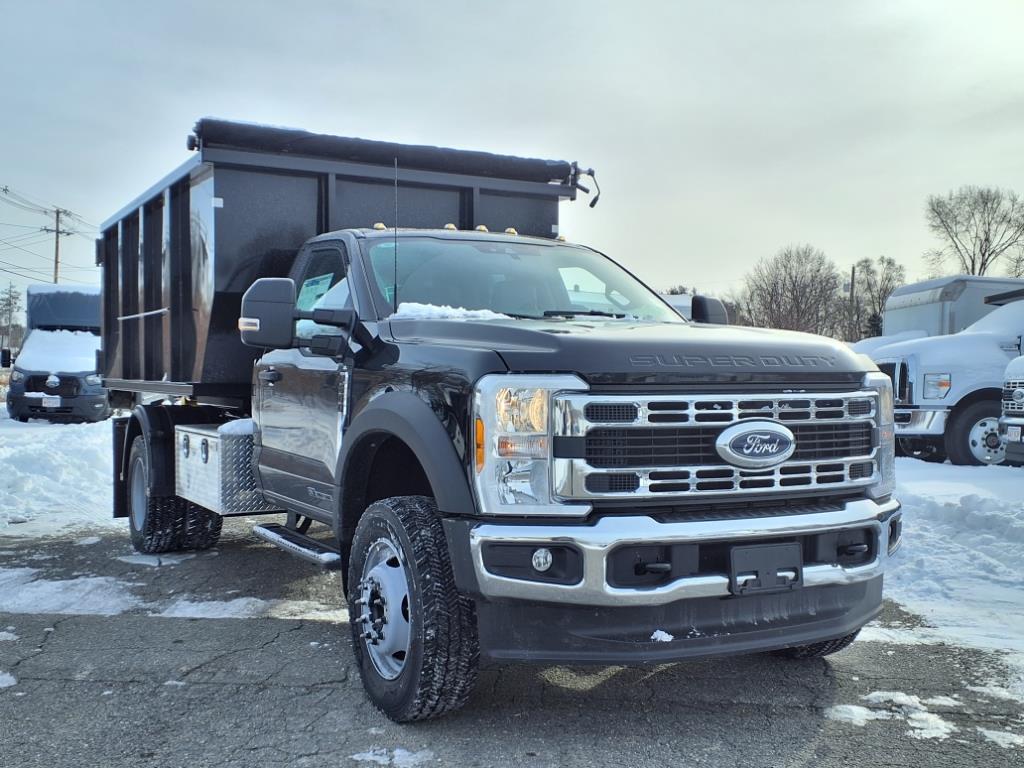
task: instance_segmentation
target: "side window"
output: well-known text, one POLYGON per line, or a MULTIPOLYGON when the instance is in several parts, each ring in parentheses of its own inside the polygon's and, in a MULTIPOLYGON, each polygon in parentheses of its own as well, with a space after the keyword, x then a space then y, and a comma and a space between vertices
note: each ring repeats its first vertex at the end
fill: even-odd
MULTIPOLYGON (((307 311, 319 308, 343 309, 351 305, 351 299, 345 266, 341 252, 333 247, 313 251, 298 286, 296 308, 307 311)), ((345 332, 341 329, 333 326, 320 325, 310 320, 298 320, 296 324, 296 335, 298 339, 310 339, 315 335, 339 335, 345 332)))

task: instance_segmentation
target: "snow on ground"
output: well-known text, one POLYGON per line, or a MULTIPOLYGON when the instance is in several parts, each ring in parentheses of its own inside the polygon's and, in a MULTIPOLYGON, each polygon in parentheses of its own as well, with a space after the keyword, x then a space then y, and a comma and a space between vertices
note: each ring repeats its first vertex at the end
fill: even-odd
POLYGON ((40 614, 44 613, 67 614, 116 615, 140 606, 143 602, 130 591, 131 585, 111 577, 91 576, 81 576, 73 579, 51 580, 38 578, 39 570, 32 568, 0 568, 0 612, 13 613, 40 614))
MULTIPOLYGON (((958 467, 897 459, 897 494, 904 506, 904 545, 893 559, 886 580, 886 594, 926 620, 926 627, 867 627, 863 639, 900 643, 945 642, 1007 653, 1008 662, 1018 664, 1023 677, 1008 687, 995 683, 987 694, 1024 699, 1024 590, 1020 586, 1019 561, 1024 549, 1024 469, 1011 467, 958 467)), ((37 420, 24 425, 10 420, 0 408, 0 538, 6 551, 12 538, 36 538, 83 530, 76 542, 83 547, 96 544, 98 529, 109 527, 124 531, 124 522, 111 519, 111 424, 53 425, 37 420)), ((159 606, 138 604, 129 584, 102 577, 85 577, 67 581, 42 580, 33 568, 0 569, 0 611, 116 613, 137 608, 168 616, 279 616, 320 614, 316 606, 295 606, 260 600, 192 601, 185 598, 159 606)), ((128 554, 131 564, 155 566, 179 565, 181 558, 165 557, 145 559, 128 554)))
POLYGON ((37 419, 24 424, 9 419, 5 408, 0 408, 0 536, 40 537, 77 527, 115 526, 123 529, 124 523, 111 518, 112 503, 111 478, 112 468, 111 425, 109 421, 92 424, 52 424, 37 419))
MULTIPOLYGON (((1024 469, 1012 467, 963 467, 931 464, 907 458, 897 460, 897 494, 904 506, 904 544, 895 556, 886 577, 886 594, 920 616, 933 626, 908 633, 918 637, 1010 653, 1008 660, 1024 669, 1024 590, 1021 586, 1019 562, 1024 549, 1024 469)), ((893 630, 881 630, 877 639, 899 640, 885 635, 893 630)), ((1024 679, 1016 692, 1024 697, 1024 679)))

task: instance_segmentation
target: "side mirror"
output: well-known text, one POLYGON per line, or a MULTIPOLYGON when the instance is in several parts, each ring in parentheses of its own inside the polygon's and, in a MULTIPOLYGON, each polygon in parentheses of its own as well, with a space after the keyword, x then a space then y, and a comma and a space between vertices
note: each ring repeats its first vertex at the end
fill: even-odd
POLYGON ((729 323, 727 311, 723 302, 716 298, 698 295, 693 297, 691 306, 692 320, 699 323, 726 325, 729 323))
POLYGON ((289 278, 260 278, 253 283, 243 296, 238 326, 242 342, 249 346, 276 349, 292 348, 294 332, 295 306, 297 294, 294 281, 289 278))
POLYGON ((0 368, 11 368, 12 359, 11 350, 7 348, 2 348, 4 349, 0 349, 0 368))

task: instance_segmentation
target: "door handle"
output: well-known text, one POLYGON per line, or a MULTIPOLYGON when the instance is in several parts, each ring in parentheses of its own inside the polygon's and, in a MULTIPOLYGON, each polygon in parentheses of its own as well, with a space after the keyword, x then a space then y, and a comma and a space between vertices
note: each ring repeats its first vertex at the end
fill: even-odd
POLYGON ((281 380, 282 374, 278 371, 273 369, 269 369, 258 372, 258 377, 260 381, 272 384, 281 380))

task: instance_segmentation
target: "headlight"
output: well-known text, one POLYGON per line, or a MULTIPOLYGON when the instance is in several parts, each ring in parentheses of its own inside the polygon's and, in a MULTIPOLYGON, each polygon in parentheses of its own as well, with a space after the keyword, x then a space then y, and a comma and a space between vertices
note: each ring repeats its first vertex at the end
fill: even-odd
POLYGON ((868 488, 868 494, 875 499, 889 496, 893 493, 895 485, 895 451, 892 383, 888 376, 879 372, 866 373, 863 383, 864 387, 877 393, 878 451, 876 455, 880 480, 868 488))
POLYGON ((477 383, 474 396, 474 440, 473 463, 475 489, 481 511, 485 514, 528 515, 578 515, 589 511, 589 505, 560 505, 553 499, 550 473, 552 446, 552 424, 551 401, 554 392, 587 391, 587 384, 574 375, 534 375, 498 374, 485 376, 477 383))
POLYGON ((90 385, 97 386, 102 383, 102 379, 101 375, 97 374, 90 374, 85 377, 85 382, 90 385))
POLYGON ((947 373, 936 373, 932 374, 925 374, 924 379, 924 384, 923 397, 927 399, 941 399, 946 397, 950 390, 951 384, 951 375, 947 373))
POLYGON ((16 369, 13 369, 10 376, 10 382, 14 383, 20 381, 24 378, 24 374, 20 371, 16 369))

